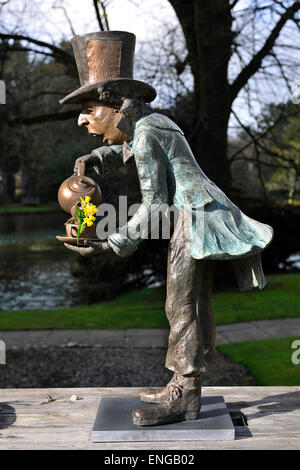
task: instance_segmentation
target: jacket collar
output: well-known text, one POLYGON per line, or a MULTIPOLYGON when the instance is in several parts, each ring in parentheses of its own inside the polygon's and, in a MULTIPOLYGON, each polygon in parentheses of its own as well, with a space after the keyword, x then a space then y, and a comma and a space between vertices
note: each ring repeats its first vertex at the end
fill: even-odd
MULTIPOLYGON (((150 130, 151 129, 159 129, 165 131, 172 131, 178 132, 182 135, 184 135, 183 131, 172 121, 166 116, 161 114, 155 113, 151 114, 143 117, 135 122, 134 129, 134 135, 140 131, 144 129, 150 130)), ((123 148, 123 163, 126 164, 129 159, 135 155, 132 150, 133 140, 129 144, 124 141, 123 148)))
POLYGON ((133 141, 132 140, 129 144, 125 142, 124 141, 123 148, 123 163, 126 164, 129 159, 134 156, 132 149, 132 145, 133 141))

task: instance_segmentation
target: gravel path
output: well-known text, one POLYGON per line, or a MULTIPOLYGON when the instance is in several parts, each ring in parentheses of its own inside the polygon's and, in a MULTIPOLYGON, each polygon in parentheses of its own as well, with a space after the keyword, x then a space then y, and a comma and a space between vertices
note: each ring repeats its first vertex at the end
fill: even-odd
MULTIPOLYGON (((55 387, 125 387, 164 386, 169 380, 172 374, 164 366, 166 350, 161 348, 149 350, 141 349, 80 347, 30 348, 23 349, 7 350, 6 365, 0 365, 0 388, 32 388, 55 387)), ((255 381, 244 366, 232 362, 219 354, 219 360, 217 364, 211 367, 209 371, 203 374, 203 386, 245 386, 256 385, 255 381)))

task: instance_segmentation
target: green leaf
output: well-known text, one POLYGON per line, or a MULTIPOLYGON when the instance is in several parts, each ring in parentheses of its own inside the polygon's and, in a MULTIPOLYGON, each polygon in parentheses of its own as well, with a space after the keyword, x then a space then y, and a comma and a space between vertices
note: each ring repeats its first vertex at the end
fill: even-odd
POLYGON ((79 220, 82 219, 83 215, 83 212, 77 204, 76 206, 75 215, 79 220))
POLYGON ((77 233, 77 245, 79 245, 79 240, 80 236, 85 228, 86 227, 86 223, 83 223, 81 219, 80 221, 77 233))

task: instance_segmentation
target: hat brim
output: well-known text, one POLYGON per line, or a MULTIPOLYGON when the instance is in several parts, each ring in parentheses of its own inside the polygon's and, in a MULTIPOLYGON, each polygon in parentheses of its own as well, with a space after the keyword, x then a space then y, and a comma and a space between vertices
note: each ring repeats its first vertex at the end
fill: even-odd
POLYGON ((97 90, 100 87, 105 85, 110 88, 114 88, 118 94, 128 96, 133 96, 144 99, 146 103, 147 102, 151 102, 155 99, 156 95, 156 90, 150 85, 141 81, 130 79, 123 78, 118 78, 95 83, 91 84, 84 85, 69 94, 59 101, 62 104, 66 104, 81 103, 86 100, 91 99, 98 99, 99 94, 97 90))

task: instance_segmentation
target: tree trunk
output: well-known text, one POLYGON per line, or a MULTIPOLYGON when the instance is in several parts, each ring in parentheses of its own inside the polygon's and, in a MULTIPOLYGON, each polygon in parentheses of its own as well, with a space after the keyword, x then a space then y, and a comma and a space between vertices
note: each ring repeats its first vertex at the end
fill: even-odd
POLYGON ((230 169, 227 157, 227 132, 231 106, 230 91, 227 74, 233 36, 231 28, 232 22, 229 0, 215 0, 210 2, 206 0, 169 0, 175 11, 182 27, 186 42, 194 83, 193 106, 192 128, 186 132, 187 137, 197 160, 204 172, 225 191, 230 187, 230 169))
POLYGON ((8 173, 7 176, 7 193, 9 200, 13 202, 15 198, 15 178, 14 174, 10 173, 8 173))

